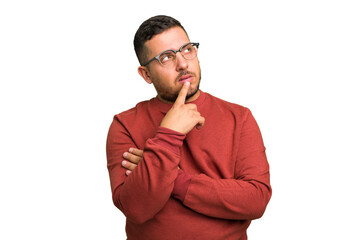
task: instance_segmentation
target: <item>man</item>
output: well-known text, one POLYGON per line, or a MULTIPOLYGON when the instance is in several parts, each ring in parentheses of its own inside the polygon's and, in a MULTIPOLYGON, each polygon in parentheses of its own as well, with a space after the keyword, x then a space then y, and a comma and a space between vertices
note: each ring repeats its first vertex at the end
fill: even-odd
POLYGON ((186 31, 178 21, 168 16, 155 16, 142 23, 135 35, 134 44, 136 53, 140 63, 138 71, 147 83, 153 83, 158 97, 137 104, 134 108, 116 115, 110 127, 107 142, 107 158, 114 204, 126 215, 126 230, 128 239, 247 239, 246 231, 252 219, 261 218, 271 195, 268 164, 260 131, 251 113, 247 108, 221 100, 199 90, 201 74, 197 53, 199 44, 190 42, 186 31))

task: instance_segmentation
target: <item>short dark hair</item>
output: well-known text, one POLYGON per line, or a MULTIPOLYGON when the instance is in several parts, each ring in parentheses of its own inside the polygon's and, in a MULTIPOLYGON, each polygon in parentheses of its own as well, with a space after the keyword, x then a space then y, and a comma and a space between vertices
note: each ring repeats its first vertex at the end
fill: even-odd
POLYGON ((181 27, 184 31, 187 34, 184 28, 179 21, 171 17, 163 15, 159 15, 150 18, 142 23, 138 29, 135 35, 134 40, 134 47, 137 57, 141 66, 147 61, 147 52, 144 45, 146 41, 150 40, 154 36, 163 32, 173 27, 181 27))

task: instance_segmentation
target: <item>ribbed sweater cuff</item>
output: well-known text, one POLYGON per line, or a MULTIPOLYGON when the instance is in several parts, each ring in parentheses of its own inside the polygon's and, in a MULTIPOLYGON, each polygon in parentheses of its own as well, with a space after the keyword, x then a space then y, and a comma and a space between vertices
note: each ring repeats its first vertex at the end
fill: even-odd
POLYGON ((159 127, 154 138, 152 139, 154 143, 158 144, 170 150, 178 155, 180 155, 180 149, 183 144, 183 140, 185 139, 186 135, 170 129, 163 127, 159 127))
POLYGON ((184 170, 179 169, 177 178, 175 179, 173 192, 172 193, 172 197, 173 197, 181 201, 182 202, 184 201, 189 185, 191 181, 191 176, 183 171, 184 170))

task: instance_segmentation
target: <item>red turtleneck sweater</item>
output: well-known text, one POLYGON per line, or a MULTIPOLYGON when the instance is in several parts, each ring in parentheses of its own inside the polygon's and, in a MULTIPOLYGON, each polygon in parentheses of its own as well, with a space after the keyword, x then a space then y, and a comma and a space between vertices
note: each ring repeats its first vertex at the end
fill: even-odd
POLYGON ((186 135, 159 126, 161 121, 171 106, 162 102, 157 98, 138 103, 136 107, 115 116, 109 130, 107 142, 107 158, 114 204, 126 215, 126 232, 129 240, 147 239, 223 239, 247 239, 246 231, 252 219, 261 217, 271 196, 271 190, 269 176, 269 166, 266 158, 264 146, 259 128, 249 109, 214 97, 202 91, 199 98, 194 101, 199 111, 206 121, 204 127, 199 130, 195 128, 186 135), (122 167, 123 154, 132 147, 144 150, 143 159, 128 177, 125 173, 126 169, 122 167))

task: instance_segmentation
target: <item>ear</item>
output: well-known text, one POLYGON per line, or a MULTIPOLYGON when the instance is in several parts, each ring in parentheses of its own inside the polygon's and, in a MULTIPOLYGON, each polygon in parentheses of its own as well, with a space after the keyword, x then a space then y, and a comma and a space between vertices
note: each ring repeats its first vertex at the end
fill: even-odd
POLYGON ((138 68, 138 72, 141 77, 148 83, 151 84, 152 82, 149 72, 149 71, 146 67, 142 66, 141 66, 139 67, 138 68))

